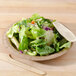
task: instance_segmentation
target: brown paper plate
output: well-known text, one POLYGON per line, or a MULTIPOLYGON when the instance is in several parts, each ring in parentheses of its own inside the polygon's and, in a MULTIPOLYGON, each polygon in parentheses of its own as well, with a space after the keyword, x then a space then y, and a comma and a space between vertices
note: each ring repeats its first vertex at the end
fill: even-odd
MULTIPOLYGON (((64 49, 57 53, 52 54, 47 56, 32 56, 24 54, 21 54, 18 50, 17 52, 17 48, 16 50, 12 45, 10 41, 6 36, 6 34, 7 30, 4 35, 4 42, 5 46, 8 50, 9 54, 13 55, 12 56, 13 58, 13 56, 23 59, 27 59, 35 61, 41 61, 53 59, 58 57, 64 54, 68 51, 69 51, 69 50, 72 46, 68 49, 64 49)), ((72 45, 73 45, 73 44, 72 43, 72 45)))

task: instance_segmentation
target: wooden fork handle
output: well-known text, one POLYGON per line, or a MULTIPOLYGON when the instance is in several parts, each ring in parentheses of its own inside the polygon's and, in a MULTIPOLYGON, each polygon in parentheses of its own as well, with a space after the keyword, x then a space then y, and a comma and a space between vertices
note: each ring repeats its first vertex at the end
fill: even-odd
POLYGON ((13 59, 7 54, 0 53, 0 60, 2 60, 14 65, 15 65, 22 68, 33 72, 41 75, 45 75, 45 72, 33 67, 26 64, 24 64, 13 59))

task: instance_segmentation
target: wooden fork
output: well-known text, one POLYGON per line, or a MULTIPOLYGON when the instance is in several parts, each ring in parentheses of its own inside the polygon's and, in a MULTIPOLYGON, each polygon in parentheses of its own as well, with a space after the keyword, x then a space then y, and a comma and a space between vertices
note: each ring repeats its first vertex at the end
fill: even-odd
POLYGON ((76 37, 70 30, 60 23, 56 21, 54 22, 53 23, 53 24, 59 33, 67 40, 71 42, 75 42, 76 41, 76 37))

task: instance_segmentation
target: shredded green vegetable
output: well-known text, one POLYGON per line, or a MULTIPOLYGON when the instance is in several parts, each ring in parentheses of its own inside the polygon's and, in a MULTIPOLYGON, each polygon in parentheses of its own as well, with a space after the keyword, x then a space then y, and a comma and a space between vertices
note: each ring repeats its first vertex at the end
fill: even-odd
POLYGON ((21 19, 23 20, 19 21, 16 23, 8 30, 7 35, 7 36, 16 47, 18 51, 22 51, 22 53, 27 54, 33 56, 44 56, 52 54, 60 51, 65 48, 70 48, 71 44, 72 43, 68 41, 62 36, 61 36, 54 26, 53 23, 53 22, 57 20, 54 20, 52 21, 41 16, 37 14, 33 14, 35 15, 32 15, 32 17, 25 19, 21 19), (25 51, 26 49, 26 53, 25 51))

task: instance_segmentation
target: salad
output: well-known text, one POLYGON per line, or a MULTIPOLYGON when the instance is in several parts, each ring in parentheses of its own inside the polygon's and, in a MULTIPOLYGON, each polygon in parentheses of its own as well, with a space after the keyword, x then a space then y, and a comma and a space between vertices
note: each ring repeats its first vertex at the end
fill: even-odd
POLYGON ((7 36, 12 44, 13 45, 14 45, 18 52, 19 51, 21 53, 22 53, 33 56, 44 56, 52 54, 59 52, 64 49, 66 48, 70 48, 71 44, 72 43, 68 41, 62 36, 61 36, 54 26, 53 23, 53 22, 57 20, 53 20, 47 19, 37 14, 33 14, 35 15, 32 15, 32 17, 25 19, 21 19, 23 20, 16 22, 18 23, 13 24, 13 26, 8 30, 7 35, 7 36))

